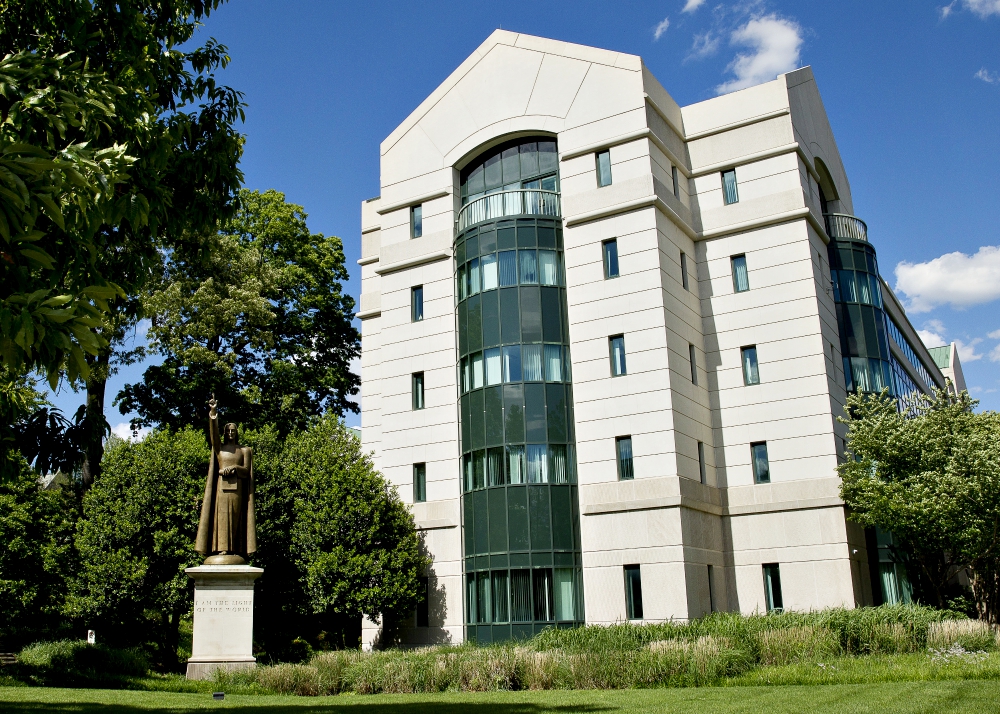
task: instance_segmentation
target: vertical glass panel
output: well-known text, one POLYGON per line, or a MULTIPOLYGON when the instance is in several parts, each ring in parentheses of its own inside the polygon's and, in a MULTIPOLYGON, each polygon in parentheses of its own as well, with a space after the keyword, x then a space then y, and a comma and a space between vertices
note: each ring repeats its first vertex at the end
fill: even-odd
POLYGON ((478 164, 472 171, 467 178, 467 195, 472 195, 477 193, 481 193, 485 191, 484 172, 484 168, 482 164, 478 164))
POLYGON ((523 487, 507 488, 509 537, 510 551, 524 551, 529 549, 529 522, 527 498, 527 489, 523 487))
POLYGON ((872 298, 872 303, 878 308, 882 309, 883 305, 881 291, 878 276, 870 273, 868 276, 870 287, 870 291, 872 298))
POLYGON ((555 568, 554 573, 554 585, 555 617, 556 621, 566 621, 575 620, 574 588, 575 572, 573 568, 555 568))
POLYGON ((462 450, 467 451, 472 448, 471 433, 471 396, 467 394, 462 396, 461 401, 461 434, 462 450))
POLYGON ((632 440, 630 436, 616 437, 616 454, 619 480, 630 480, 634 479, 632 440))
POLYGON ((769 464, 766 442, 751 444, 752 457, 755 480, 758 483, 767 483, 770 481, 769 464))
POLYGON ((467 296, 467 279, 466 266, 462 265, 457 271, 456 282, 456 294, 459 301, 464 300, 467 296))
POLYGON ((523 377, 524 381, 542 381, 544 373, 543 368, 543 349, 542 345, 535 344, 533 345, 522 345, 521 349, 522 353, 522 363, 523 377))
POLYGON ((505 414, 505 434, 507 443, 515 443, 524 442, 525 432, 523 398, 523 386, 518 384, 504 386, 505 414))
POLYGON ((497 254, 490 254, 481 257, 482 281, 482 289, 483 291, 496 289, 498 287, 497 254))
POLYGON ((546 287, 541 289, 541 299, 543 334, 543 340, 549 342, 562 342, 560 306, 560 289, 546 287))
POLYGON ((512 227, 502 227, 497 229, 497 244, 498 250, 506 250, 515 248, 516 244, 515 229, 512 227))
POLYGON ((843 298, 840 286, 840 278, 839 280, 840 271, 836 270, 831 270, 831 278, 835 302, 841 302, 843 298))
POLYGON ((551 531, 549 497, 550 491, 547 486, 528 486, 529 512, 530 525, 531 547, 533 551, 546 550, 551 549, 551 531))
POLYGON ((483 391, 475 391, 470 394, 471 439, 473 448, 481 448, 485 446, 485 407, 483 391))
POLYGON ((612 376, 621 376, 627 374, 624 343, 624 337, 620 335, 610 337, 609 340, 612 376))
POLYGON ((741 359, 743 367, 744 385, 755 385, 760 383, 758 366, 757 353, 755 346, 748 346, 741 349, 741 359))
POLYGON ((624 565, 626 608, 627 618, 631 620, 636 619, 643 619, 642 589, 641 586, 641 573, 639 565, 624 565))
POLYGON ((530 622, 533 617, 534 608, 531 587, 531 571, 526 569, 510 570, 511 616, 511 622, 530 622))
MULTIPOLYGON (((473 491, 473 505, 475 512, 475 549, 472 553, 479 554, 489 553, 488 532, 488 504, 487 495, 483 490, 473 491)), ((482 463, 482 452, 478 452, 474 457, 474 462, 482 463)), ((481 483, 477 480, 476 488, 482 489, 481 483)), ((477 478, 480 472, 480 468, 476 468, 477 478)))
POLYGON ((517 227, 517 246, 520 248, 532 248, 536 247, 536 227, 534 221, 523 221, 522 219, 517 227))
POLYGON ((548 444, 549 467, 549 471, 551 482, 555 484, 566 484, 570 482, 566 446, 561 444, 548 444))
MULTIPOLYGON (((486 471, 487 485, 491 487, 505 485, 506 481, 504 466, 504 447, 498 448, 491 448, 487 450, 486 467, 486 471)), ((506 544, 505 544, 502 550, 506 550, 506 544)), ((502 519, 506 522, 506 516, 502 519)))
POLYGON ((538 158, 537 153, 538 151, 536 142, 527 142, 520 145, 520 164, 522 177, 529 177, 538 174, 538 158))
POLYGON ((485 389, 484 397, 486 412, 486 445, 502 445, 504 441, 503 430, 504 415, 502 390, 499 386, 485 389))
POLYGON ((466 575, 467 583, 467 621, 474 624, 477 620, 476 573, 470 573, 466 575))
POLYGON ((503 182, 502 173, 501 156, 497 153, 485 160, 485 190, 490 191, 499 188, 503 182))
POLYGON ((472 389, 478 389, 484 386, 484 380, 483 357, 482 353, 477 353, 471 356, 471 370, 472 376, 471 385, 472 389))
POLYGON ((480 254, 490 254, 496 252, 496 231, 491 227, 487 227, 479 234, 480 246, 480 254))
POLYGON ((684 252, 680 252, 680 264, 683 290, 689 290, 688 263, 687 256, 684 252))
POLYGON ((854 271, 845 270, 839 272, 842 299, 847 302, 858 302, 859 298, 856 284, 854 271))
POLYGON ((481 291, 481 281, 480 258, 473 258, 468 265, 469 291, 469 295, 475 295, 481 291))
POLYGON ((727 205, 733 204, 739 201, 737 186, 737 181, 735 169, 722 172, 722 179, 724 203, 727 205))
POLYGON ((524 384, 525 402, 526 441, 541 443, 546 441, 546 421, 544 392, 545 384, 524 384))
POLYGON ((870 305, 873 304, 873 299, 871 294, 870 285, 867 274, 858 272, 855 275, 857 285, 859 302, 870 305))
POLYGON ((679 179, 678 170, 676 166, 672 164, 671 169, 673 191, 674 197, 680 199, 680 183, 679 179))
POLYGON ((465 547, 465 552, 470 554, 475 552, 474 530, 474 517, 473 494, 467 492, 463 498, 463 504, 465 547))
POLYGON ((527 468, 527 483, 549 483, 549 478, 546 445, 542 444, 530 444, 526 446, 527 468))
POLYGON ((411 207, 411 238, 417 238, 422 237, 422 205, 419 205, 411 207))
POLYGON ((490 622, 492 614, 492 606, 491 602, 492 596, 490 580, 488 572, 482 572, 477 574, 477 622, 482 623, 486 623, 490 622))
POLYGON ((542 315, 539 288, 529 287, 521 287, 520 292, 520 318, 521 336, 523 342, 542 342, 542 315))
POLYGON ((534 613, 536 621, 552 621, 554 614, 553 610, 552 583, 552 568, 533 569, 534 601, 534 613))
POLYGON ((502 156, 502 165, 503 183, 508 184, 515 182, 520 182, 521 176, 519 154, 518 146, 514 146, 503 151, 502 156))
POLYGON ((499 253, 498 260, 499 264, 498 277, 500 286, 505 287, 512 286, 517 284, 517 268, 516 251, 505 251, 499 253))
POLYGON ((459 370, 460 393, 464 394, 468 392, 470 388, 470 375, 469 360, 466 356, 460 359, 459 370))
POLYGON ((459 341, 459 346, 460 354, 467 354, 468 350, 468 333, 467 328, 468 306, 468 302, 462 302, 458 305, 457 312, 458 333, 459 341))
POLYGON ((421 372, 412 374, 412 410, 421 410, 425 408, 424 387, 424 373, 421 372))
POLYGON ((535 250, 519 250, 520 274, 520 280, 521 284, 538 284, 538 276, 536 254, 535 250))
POLYGON ((500 301, 501 340, 503 344, 515 343, 520 341, 520 317, 518 301, 518 291, 516 287, 512 289, 503 289, 499 290, 500 301))
POLYGON ((538 260, 539 278, 542 285, 556 286, 559 285, 559 276, 557 254, 555 251, 541 250, 538 253, 538 260))
POLYGON ((512 445, 506 447, 506 474, 507 481, 511 484, 524 484, 526 477, 525 448, 523 445, 512 445))
POLYGON ((556 143, 555 141, 538 141, 538 150, 539 172, 543 174, 556 171, 558 166, 556 143))
MULTIPOLYGON (((507 537, 507 523, 506 518, 507 514, 506 493, 505 489, 492 489, 487 492, 489 503, 489 527, 490 553, 503 553, 508 550, 507 537)), ((498 459, 498 465, 502 464, 498 459)))
POLYGON ((413 502, 426 502, 426 465, 423 463, 413 465, 413 502))
POLYGON ((547 402, 546 415, 548 442, 562 442, 567 441, 565 387, 560 384, 547 384, 546 389, 547 402))
POLYGON ((537 229, 538 241, 538 246, 541 248, 556 248, 556 243, 555 230, 553 227, 540 225, 537 229))
POLYGON ((508 572, 505 570, 501 571, 493 571, 491 576, 493 587, 493 621, 496 623, 505 623, 509 621, 508 593, 508 572))
MULTIPOLYGON (((485 475, 485 451, 480 450, 473 453, 473 489, 480 489, 484 488, 486 484, 485 475)), ((479 505, 481 501, 477 500, 476 505, 477 510, 481 508, 485 509, 485 506, 479 505)), ((477 552, 484 552, 482 549, 477 552)), ((482 520, 485 520, 485 514, 482 520)), ((477 517, 481 514, 477 513, 477 517)))
POLYGON ((466 248, 467 258, 471 259, 480 255, 478 235, 476 230, 471 230, 466 237, 466 248))
POLYGON ((738 293, 749 290, 748 272, 745 254, 731 257, 731 263, 734 291, 738 293))
POLYGON ((540 181, 541 189, 547 191, 553 191, 553 192, 558 190, 557 183, 557 177, 554 175, 549 175, 551 176, 543 177, 540 181))
POLYGON ((610 152, 606 150, 597 153, 595 158, 596 164, 597 186, 602 187, 610 185, 612 181, 610 156, 610 152))
POLYGON ((415 322, 423 320, 424 313, 423 310, 423 286, 416 286, 411 289, 411 321, 415 322))
POLYGON ((503 348, 503 382, 518 382, 522 380, 521 357, 521 345, 512 345, 503 348))
POLYGON ((612 239, 602 243, 603 249, 604 271, 606 279, 614 278, 619 276, 619 265, 617 243, 617 239, 612 239))
POLYGON ((469 351, 473 351, 481 349, 483 344, 482 319, 482 309, 481 298, 478 296, 473 296, 467 301, 468 309, 468 324, 467 333, 468 347, 469 351))
POLYGON ((763 569, 766 611, 783 611, 783 600, 781 590, 779 564, 764 564, 763 569))
POLYGON ((484 351, 483 356, 483 360, 485 364, 485 384, 487 386, 500 384, 502 375, 501 368, 501 351, 498 347, 484 351))
POLYGON ((559 345, 544 345, 544 353, 545 381, 558 382, 564 381, 563 368, 563 348, 559 345))
POLYGON ((495 290, 487 293, 483 293, 479 298, 482 312, 482 326, 483 346, 490 347, 500 344, 500 335, 501 331, 498 300, 498 294, 495 290))

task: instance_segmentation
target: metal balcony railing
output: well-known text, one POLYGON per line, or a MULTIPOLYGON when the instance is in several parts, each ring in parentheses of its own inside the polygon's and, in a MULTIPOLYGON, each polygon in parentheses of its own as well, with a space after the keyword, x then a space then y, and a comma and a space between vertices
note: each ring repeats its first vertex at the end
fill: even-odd
POLYGON ((520 189, 495 192, 471 201, 460 210, 456 223, 456 232, 460 233, 473 225, 498 218, 523 215, 560 217, 560 197, 558 192, 534 189, 520 189))
POLYGON ((823 214, 826 222, 827 233, 831 239, 850 239, 863 241, 867 241, 867 226, 863 221, 851 215, 835 213, 823 214))

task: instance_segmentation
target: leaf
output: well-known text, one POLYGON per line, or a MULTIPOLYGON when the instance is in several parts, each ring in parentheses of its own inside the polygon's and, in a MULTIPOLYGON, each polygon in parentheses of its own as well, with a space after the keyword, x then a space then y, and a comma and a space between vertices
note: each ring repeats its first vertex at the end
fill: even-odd
POLYGON ((19 251, 20 254, 37 263, 48 270, 52 270, 54 267, 54 263, 51 257, 44 251, 38 248, 30 247, 32 248, 24 248, 19 251))

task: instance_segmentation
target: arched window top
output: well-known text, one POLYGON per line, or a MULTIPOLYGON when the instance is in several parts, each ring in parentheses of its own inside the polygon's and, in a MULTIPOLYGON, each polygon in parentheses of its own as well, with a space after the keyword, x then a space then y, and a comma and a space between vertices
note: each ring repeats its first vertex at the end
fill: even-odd
POLYGON ((551 137, 522 137, 491 148, 475 159, 461 171, 461 193, 463 205, 486 194, 504 190, 525 189, 558 190, 558 161, 556 141, 551 137))

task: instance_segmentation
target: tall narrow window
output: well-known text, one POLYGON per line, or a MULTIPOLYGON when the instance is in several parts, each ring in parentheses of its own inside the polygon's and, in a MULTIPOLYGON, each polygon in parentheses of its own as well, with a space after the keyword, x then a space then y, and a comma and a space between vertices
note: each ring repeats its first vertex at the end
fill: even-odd
POLYGON ((743 372, 744 382, 747 386, 760 384, 757 354, 756 346, 746 346, 741 349, 741 359, 743 372))
POLYGON ((675 165, 671 165, 671 170, 674 196, 679 199, 680 197, 679 172, 675 165))
POLYGON ((640 564, 624 565, 625 594, 626 600, 626 612, 628 620, 639 620, 643 619, 643 609, 640 564))
POLYGON ((617 244, 617 239, 611 239, 603 242, 604 275, 606 279, 614 278, 619 276, 619 268, 617 244))
POLYGON ((425 404, 424 399, 424 372, 412 373, 412 410, 419 410, 424 409, 425 404))
POLYGON ((689 290, 688 264, 687 255, 682 251, 680 254, 680 263, 683 289, 689 290))
POLYGON ((698 384, 697 372, 696 351, 695 346, 689 343, 689 354, 690 372, 691 380, 694 385, 698 384))
POLYGON ((597 152, 596 159, 597 183, 599 188, 612 184, 610 156, 609 150, 597 152))
POLYGON ((704 443, 700 441, 697 444, 700 482, 703 484, 707 483, 707 467, 706 463, 704 443))
POLYGON ((737 255, 731 257, 731 263, 734 292, 738 293, 749 290, 748 272, 745 255, 737 255))
POLYGON ((727 205, 733 204, 739 202, 737 187, 736 173, 734 168, 722 172, 722 183, 724 202, 727 205))
POLYGON ((768 455, 766 442, 751 443, 751 453, 754 478, 756 483, 769 483, 770 479, 768 455))
POLYGON ((626 360, 623 334, 609 337, 609 341, 612 376, 621 376, 626 374, 626 360))
POLYGON ((779 612, 783 611, 783 602, 780 579, 779 564, 775 563, 762 565, 763 574, 766 612, 770 612, 775 611, 779 612))
POLYGON ((429 627, 429 578, 425 576, 418 576, 418 595, 420 599, 417 605, 416 612, 416 627, 429 627))
POLYGON ((632 441, 631 436, 616 437, 616 457, 619 480, 634 480, 632 441))
POLYGON ((413 322, 422 321, 424 316, 423 303, 423 285, 419 286, 414 286, 411 290, 411 321, 413 322))
POLYGON ((418 463, 413 465, 413 503, 420 503, 426 501, 426 463, 418 463))
POLYGON ((411 206, 410 213, 410 218, 411 238, 420 238, 422 235, 422 205, 411 206))
POLYGON ((707 577, 709 601, 709 612, 715 612, 716 610, 714 599, 713 586, 713 567, 710 563, 707 567, 707 577))

